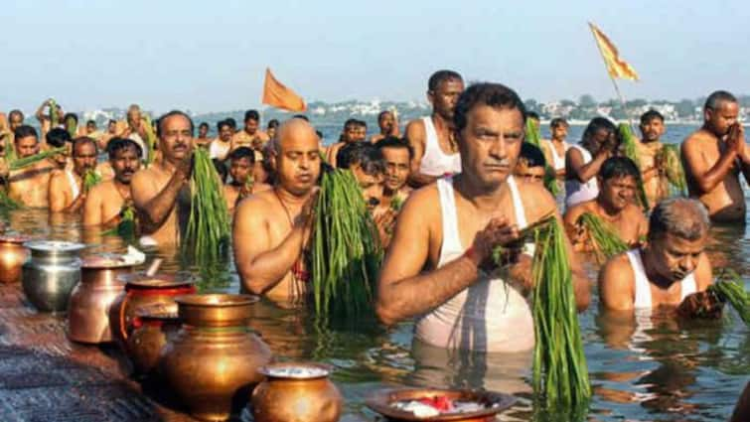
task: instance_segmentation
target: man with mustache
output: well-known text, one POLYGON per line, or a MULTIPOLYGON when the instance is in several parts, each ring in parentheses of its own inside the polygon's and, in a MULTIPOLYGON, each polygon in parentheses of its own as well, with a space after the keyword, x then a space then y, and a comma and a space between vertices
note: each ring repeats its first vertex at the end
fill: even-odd
POLYGON ((264 295, 276 301, 285 302, 302 300, 311 290, 309 284, 309 273, 304 264, 304 251, 310 235, 311 214, 314 202, 316 185, 321 169, 319 138, 311 124, 299 118, 292 118, 280 126, 273 143, 272 162, 275 172, 275 183, 272 189, 252 195, 238 205, 235 215, 233 233, 234 257, 243 290, 258 295, 264 295))
MULTIPOLYGON (((523 142, 526 114, 524 104, 514 90, 499 84, 484 83, 471 85, 456 102, 454 121, 461 161, 461 172, 453 177, 444 178, 411 194, 400 214, 392 241, 383 265, 378 284, 376 311, 381 321, 389 325, 410 318, 417 318, 415 338, 418 342, 441 348, 496 352, 519 352, 531 350, 534 344, 534 323, 528 297, 533 288, 530 249, 520 250, 519 230, 550 216, 560 219, 554 199, 543 186, 515 179, 512 175, 523 142), (507 250, 500 265, 495 264, 492 253, 499 245, 507 250)), ((589 286, 573 252, 569 256, 577 305, 582 310, 589 305, 589 286)), ((566 249, 571 249, 566 239, 566 249)))
POLYGON ((597 177, 599 193, 596 199, 580 203, 567 209, 564 218, 565 226, 576 250, 589 250, 591 246, 586 230, 579 224, 579 218, 585 213, 590 213, 602 220, 605 224, 609 225, 620 238, 629 245, 636 245, 641 237, 646 235, 648 228, 648 224, 642 210, 635 201, 635 194, 640 174, 636 164, 627 157, 611 157, 604 162, 597 177))
MULTIPOLYGON (((0 168, 0 177, 6 180, 7 193, 9 198, 26 207, 39 208, 47 208, 49 204, 48 188, 51 176, 54 170, 58 168, 57 162, 52 157, 35 163, 21 169, 10 171, 6 162, 0 168)), ((36 130, 32 127, 27 125, 21 125, 15 128, 14 139, 15 154, 19 158, 25 158, 36 154, 41 150, 36 130)))
POLYGON ((140 167, 142 152, 140 145, 129 139, 113 138, 106 147, 111 167, 114 171, 114 179, 103 182, 91 189, 85 200, 83 219, 83 226, 100 226, 106 229, 114 227, 120 222, 122 213, 126 208, 132 206, 131 189, 131 180, 140 167))
POLYGON ((661 136, 665 133, 664 118, 657 110, 649 110, 640 116, 640 129, 642 136, 641 141, 637 143, 637 149, 640 168, 643 180, 643 184, 646 196, 651 207, 669 195, 669 190, 664 159, 664 146, 660 140, 661 136))
POLYGON ((405 137, 413 147, 414 155, 411 165, 410 185, 416 188, 432 183, 439 177, 448 174, 455 174, 461 171, 460 155, 458 149, 453 124, 454 111, 457 100, 464 88, 463 79, 459 73, 449 70, 440 70, 432 75, 428 82, 427 96, 434 110, 431 115, 420 119, 411 121, 405 128, 405 137))
POLYGON ((380 129, 380 133, 373 135, 370 139, 371 143, 375 144, 384 139, 390 137, 399 137, 400 131, 396 116, 393 111, 387 110, 379 113, 378 116, 378 125, 380 129))
POLYGON ((49 182, 49 206, 51 212, 75 213, 82 209, 87 194, 84 180, 87 173, 96 169, 97 147, 96 141, 88 137, 81 137, 73 140, 72 155, 73 169, 55 170, 49 182))
POLYGON ((702 315, 715 317, 721 315, 721 304, 705 291, 712 282, 712 267, 704 251, 707 243, 710 223, 707 211, 698 201, 685 198, 670 198, 659 203, 652 212, 649 222, 648 242, 646 246, 634 249, 611 258, 600 271, 598 283, 601 300, 604 307, 617 311, 649 310, 657 307, 675 308, 679 314, 686 316, 702 315))
POLYGON ((616 154, 618 145, 615 132, 616 128, 612 122, 602 117, 596 117, 590 121, 583 133, 581 143, 571 145, 566 153, 565 180, 565 190, 566 194, 565 203, 566 207, 571 207, 579 203, 591 200, 597 197, 599 190, 596 177, 604 161, 616 154))
POLYGON ((189 183, 192 171, 192 158, 194 126, 191 118, 183 112, 174 110, 161 117, 158 122, 157 135, 163 159, 155 163, 147 169, 140 170, 133 177, 131 183, 132 198, 138 215, 141 231, 146 236, 140 240, 144 244, 173 245, 178 243, 182 234, 186 228, 190 209, 190 192, 189 183))
POLYGON ((269 140, 269 136, 264 132, 260 130, 260 113, 256 110, 247 110, 244 116, 244 128, 233 135, 231 142, 231 150, 234 150, 240 147, 248 147, 258 150, 269 140))
POLYGON ((213 140, 209 147, 210 158, 222 161, 226 160, 231 149, 231 144, 234 131, 230 122, 226 120, 221 120, 217 124, 218 137, 213 140))
POLYGON ((335 168, 337 164, 337 156, 340 149, 346 145, 356 142, 361 141, 359 137, 359 124, 357 119, 351 118, 345 121, 339 140, 339 142, 332 144, 325 149, 326 162, 330 165, 335 168))
POLYGON ((391 205, 394 209, 399 210, 401 206, 412 190, 407 184, 411 169, 410 163, 413 158, 413 150, 407 141, 394 137, 386 137, 377 142, 376 146, 382 153, 385 164, 385 176, 383 184, 383 202, 391 205))
POLYGON ((681 149, 690 196, 698 199, 707 207, 712 220, 717 222, 740 223, 745 222, 746 208, 744 194, 739 178, 740 170, 746 181, 750 181, 750 148, 745 144, 744 129, 738 120, 739 110, 738 100, 730 93, 725 91, 716 91, 708 97, 704 106, 704 125, 683 142, 681 149))
POLYGON ((241 200, 250 195, 266 190, 271 189, 271 186, 261 182, 257 182, 253 180, 253 171, 255 167, 255 154, 252 149, 243 146, 232 151, 229 155, 230 164, 229 173, 231 180, 224 185, 224 194, 230 214, 233 214, 236 206, 241 200))

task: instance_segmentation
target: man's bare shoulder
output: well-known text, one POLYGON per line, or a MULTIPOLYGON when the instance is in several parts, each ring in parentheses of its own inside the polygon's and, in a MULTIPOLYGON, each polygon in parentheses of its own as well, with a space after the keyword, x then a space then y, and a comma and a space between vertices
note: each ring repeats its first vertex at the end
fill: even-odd
POLYGON ((551 194, 542 184, 529 182, 524 180, 514 179, 516 181, 527 218, 530 222, 533 222, 546 217, 551 214, 554 214, 557 210, 557 205, 554 198, 551 194))
POLYGON ((236 210, 236 218, 241 218, 245 219, 249 218, 258 219, 265 219, 277 212, 274 208, 274 201, 277 201, 276 196, 272 189, 269 189, 264 191, 258 192, 248 196, 239 203, 236 210))
POLYGON ((688 148, 692 149, 704 146, 708 142, 718 142, 718 138, 714 135, 708 131, 704 129, 699 129, 686 137, 682 144, 682 149, 688 148))
POLYGON ((419 141, 421 142, 426 136, 426 129, 422 118, 417 118, 419 119, 411 120, 406 126, 405 131, 405 135, 410 142, 419 141))
POLYGON ((617 285, 614 287, 626 288, 629 286, 628 282, 632 283, 634 279, 634 274, 626 252, 615 255, 603 265, 600 275, 600 284, 605 283, 611 285, 617 285))
POLYGON ((97 197, 106 197, 114 193, 116 188, 113 180, 109 180, 100 183, 91 188, 88 193, 88 196, 97 197))
POLYGON ((567 209, 565 213, 565 219, 577 220, 579 217, 585 213, 594 211, 594 204, 595 200, 589 200, 577 204, 567 209))

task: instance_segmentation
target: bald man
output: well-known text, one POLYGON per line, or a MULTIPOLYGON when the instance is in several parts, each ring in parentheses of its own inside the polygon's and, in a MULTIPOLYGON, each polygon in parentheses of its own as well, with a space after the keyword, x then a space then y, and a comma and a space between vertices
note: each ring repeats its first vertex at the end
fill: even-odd
POLYGON ((274 188, 250 196, 240 203, 236 211, 233 232, 234 255, 243 290, 259 295, 263 294, 275 301, 285 302, 303 299, 308 291, 309 274, 304 266, 303 250, 309 235, 309 225, 316 184, 321 168, 319 149, 319 139, 311 125, 302 119, 294 118, 280 126, 271 159, 276 175, 274 188))

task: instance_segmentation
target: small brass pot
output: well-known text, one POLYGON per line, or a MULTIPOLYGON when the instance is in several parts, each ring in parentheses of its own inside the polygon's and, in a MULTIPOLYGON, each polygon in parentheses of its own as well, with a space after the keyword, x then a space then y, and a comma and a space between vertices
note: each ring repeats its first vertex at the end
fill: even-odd
POLYGON ((27 259, 29 255, 29 251, 23 245, 29 238, 21 236, 0 236, 0 283, 12 283, 19 282, 21 278, 22 265, 27 259))

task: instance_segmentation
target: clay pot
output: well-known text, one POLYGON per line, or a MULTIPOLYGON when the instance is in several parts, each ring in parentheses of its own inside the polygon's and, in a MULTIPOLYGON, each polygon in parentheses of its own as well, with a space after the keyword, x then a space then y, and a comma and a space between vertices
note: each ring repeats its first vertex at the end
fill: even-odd
POLYGON ((193 278, 186 274, 169 275, 161 274, 149 277, 142 273, 124 275, 119 278, 125 282, 125 289, 115 300, 111 307, 109 320, 112 334, 116 342, 128 353, 127 346, 128 338, 132 332, 134 320, 138 318, 137 312, 144 307, 155 304, 161 304, 165 306, 175 306, 174 297, 181 295, 192 294, 196 292, 195 282, 193 278))
POLYGON ((324 365, 312 363, 297 363, 292 362, 266 365, 258 371, 266 376, 266 380, 260 383, 252 394, 252 411, 255 422, 334 422, 338 421, 341 413, 343 400, 337 388, 329 379, 330 367, 324 365), (305 373, 293 373, 295 369, 305 373))
POLYGON ((28 241, 28 237, 18 236, 0 236, 0 283, 13 283, 21 280, 21 272, 23 263, 27 260, 29 254, 27 249, 23 245, 24 242, 28 241))
POLYGON ((26 297, 40 312, 61 312, 66 310, 71 292, 81 277, 81 261, 79 257, 80 251, 86 247, 82 244, 62 241, 31 241, 24 244, 31 252, 31 258, 22 265, 22 287, 26 297))
POLYGON ((160 304, 147 306, 138 311, 138 318, 134 320, 134 329, 127 341, 127 349, 128 357, 133 364, 134 374, 138 377, 149 377, 158 366, 160 355, 164 347, 176 334, 182 325, 177 315, 177 303, 167 306, 160 304))
POLYGON ((84 259, 81 269, 81 282, 76 285, 70 297, 68 308, 68 338, 74 341, 91 344, 109 343, 113 341, 109 319, 109 311, 112 304, 124 288, 124 283, 117 277, 134 272, 134 264, 126 262, 119 257, 96 256, 84 259))
POLYGON ((184 324, 179 333, 167 345, 162 352, 160 367, 165 380, 187 406, 192 416, 205 421, 226 421, 233 414, 239 414, 247 403, 252 388, 264 378, 257 370, 269 362, 272 355, 267 345, 250 331, 248 324, 251 316, 251 306, 259 299, 248 295, 209 294, 181 296, 175 299, 178 304, 178 313, 184 324))

